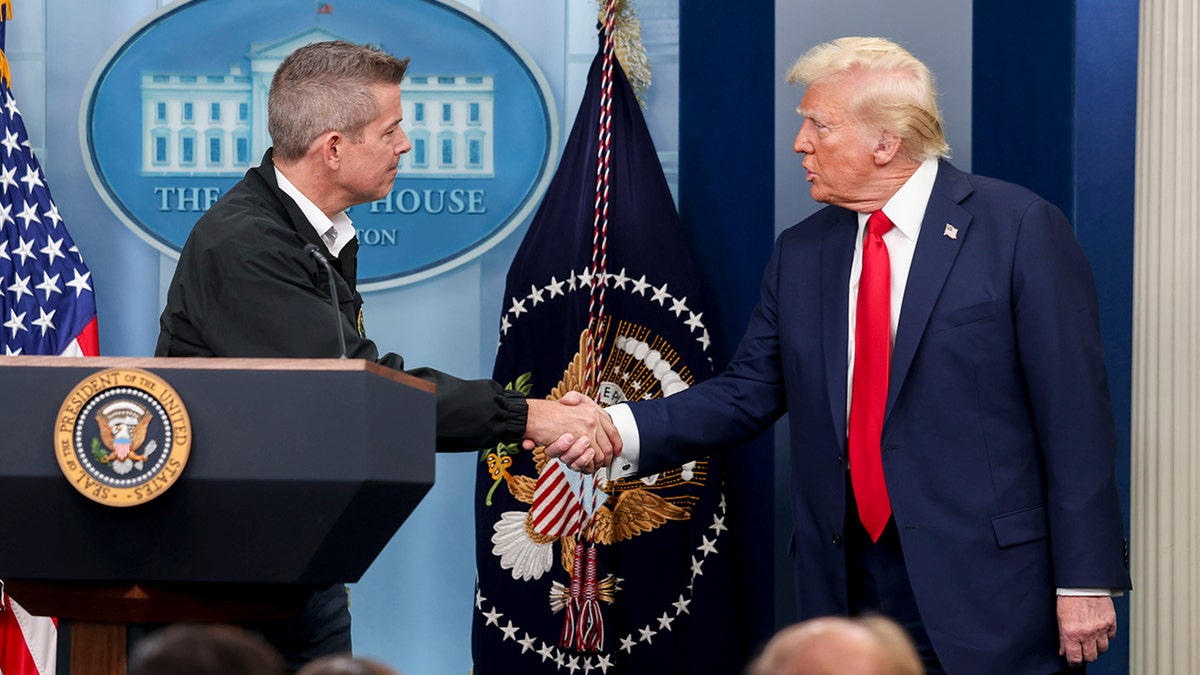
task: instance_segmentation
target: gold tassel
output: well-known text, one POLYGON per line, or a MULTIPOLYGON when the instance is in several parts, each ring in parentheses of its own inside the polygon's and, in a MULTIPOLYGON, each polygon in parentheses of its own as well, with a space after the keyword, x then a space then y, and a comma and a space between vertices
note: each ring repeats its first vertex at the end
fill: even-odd
POLYGON ((11 88, 11 72, 9 63, 3 51, 0 51, 0 78, 2 78, 5 85, 11 88))
MULTIPOLYGON (((2 78, 6 86, 11 86, 11 71, 9 63, 3 50, 0 50, 0 78, 2 78)), ((0 0, 0 21, 7 21, 12 19, 12 0, 0 0)))
MULTIPOLYGON (((614 51, 642 107, 646 108, 645 94, 651 83, 651 66, 641 36, 641 25, 636 13, 633 0, 616 0, 612 3, 614 15, 614 51)), ((608 3, 604 0, 598 0, 600 7, 598 20, 602 26, 607 25, 607 11, 608 3)))

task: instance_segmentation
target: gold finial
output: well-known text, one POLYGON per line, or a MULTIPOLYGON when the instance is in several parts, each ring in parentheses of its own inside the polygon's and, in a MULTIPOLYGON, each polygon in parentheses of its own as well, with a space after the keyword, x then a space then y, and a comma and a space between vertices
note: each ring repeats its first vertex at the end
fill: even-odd
POLYGON ((646 105, 644 97, 651 83, 651 68, 641 36, 641 25, 636 13, 633 0, 598 0, 600 5, 599 20, 602 26, 607 25, 609 7, 614 14, 614 51, 642 107, 646 105))
POLYGON ((0 0, 0 21, 12 20, 12 0, 0 0))

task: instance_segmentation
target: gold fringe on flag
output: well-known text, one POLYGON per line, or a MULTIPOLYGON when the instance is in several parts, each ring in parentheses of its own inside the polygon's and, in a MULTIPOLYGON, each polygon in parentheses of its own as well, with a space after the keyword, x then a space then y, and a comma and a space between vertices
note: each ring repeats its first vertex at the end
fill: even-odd
MULTIPOLYGON (((633 0, 616 0, 612 3, 614 16, 614 51, 642 107, 646 107, 644 96, 651 83, 651 68, 641 36, 641 25, 636 13, 633 0)), ((599 21, 601 26, 607 25, 607 1, 599 0, 599 21)))

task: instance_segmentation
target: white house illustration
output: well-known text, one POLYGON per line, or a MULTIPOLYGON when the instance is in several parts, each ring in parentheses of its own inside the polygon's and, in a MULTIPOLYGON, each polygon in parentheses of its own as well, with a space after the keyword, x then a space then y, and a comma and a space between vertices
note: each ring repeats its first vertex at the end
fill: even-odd
MULTIPOLYGON (((318 26, 273 43, 252 43, 246 55, 247 64, 235 64, 224 74, 142 73, 141 81, 142 139, 142 174, 149 176, 238 176, 257 163, 270 143, 266 122, 268 90, 274 73, 284 58, 298 47, 317 41, 344 39, 318 26)), ((491 178, 494 174, 494 77, 490 75, 420 75, 409 73, 404 81, 402 98, 404 125, 414 147, 400 161, 400 176, 414 178, 491 178)))

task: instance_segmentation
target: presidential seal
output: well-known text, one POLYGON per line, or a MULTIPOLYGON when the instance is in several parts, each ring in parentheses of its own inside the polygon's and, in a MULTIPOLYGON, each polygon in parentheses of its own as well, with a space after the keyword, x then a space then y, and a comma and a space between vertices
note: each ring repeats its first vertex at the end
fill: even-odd
POLYGON ((111 506, 132 506, 154 499, 171 487, 180 476, 189 456, 191 441, 190 420, 185 407, 175 390, 156 374, 140 369, 109 369, 93 374, 81 382, 68 394, 59 411, 55 433, 55 453, 63 474, 80 493, 97 502, 111 506))

